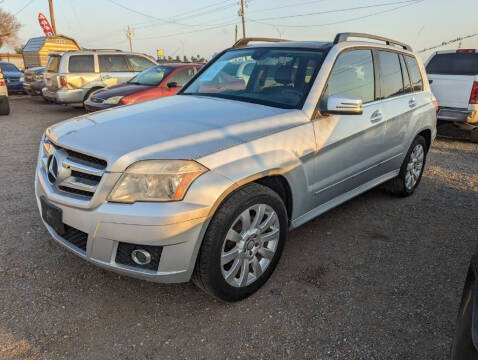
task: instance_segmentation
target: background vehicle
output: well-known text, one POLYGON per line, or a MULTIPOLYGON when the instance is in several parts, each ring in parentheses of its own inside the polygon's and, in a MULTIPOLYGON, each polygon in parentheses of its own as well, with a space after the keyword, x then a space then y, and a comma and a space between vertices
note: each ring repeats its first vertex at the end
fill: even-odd
POLYGON ((463 290, 462 297, 457 317, 456 327, 454 339, 452 347, 452 360, 478 360, 478 272, 478 248, 471 259, 466 278, 463 290))
POLYGON ((260 288, 271 275, 280 258, 288 230, 295 228, 336 206, 380 184, 387 183, 388 189, 399 196, 410 196, 420 183, 428 151, 436 134, 436 109, 425 71, 408 46, 392 40, 371 35, 347 33, 338 34, 334 42, 286 42, 275 39, 273 44, 248 45, 253 39, 243 39, 211 60, 174 96, 87 115, 56 124, 46 130, 40 149, 35 180, 37 202, 45 225, 55 240, 79 256, 105 268, 127 275, 158 282, 179 282, 193 280, 201 288, 222 300, 235 301, 248 296, 260 288), (348 41, 359 37, 363 41, 348 41))
POLYGON ((94 111, 108 108, 120 105, 129 104, 176 94, 181 87, 194 75, 201 66, 200 64, 180 63, 173 63, 171 64, 164 64, 148 68, 124 84, 118 85, 94 92, 85 103, 85 107, 87 111, 94 111))
POLYGON ((23 85, 24 75, 14 64, 7 62, 0 62, 0 69, 2 69, 3 74, 9 93, 23 93, 24 91, 23 85))
POLYGON ((153 59, 145 55, 137 53, 128 53, 112 50, 85 50, 83 51, 68 52, 52 54, 46 68, 44 77, 46 86, 43 90, 43 96, 50 101, 62 104, 74 104, 83 106, 83 102, 87 99, 92 92, 105 87, 121 84, 129 80, 138 73, 156 64, 153 59))
POLYGON ((23 85, 24 91, 28 94, 32 96, 42 95, 42 89, 44 88, 45 84, 43 76, 46 67, 33 67, 25 70, 24 75, 24 80, 23 85))
POLYGON ((1 67, 0 69, 0 115, 8 115, 10 112, 10 110, 8 98, 8 91, 5 80, 3 74, 1 67))
POLYGON ((431 88, 437 99, 439 108, 438 115, 438 120, 445 121, 451 121, 471 131, 472 136, 472 140, 478 141, 478 54, 475 49, 461 49, 457 50, 436 51, 428 60, 426 64, 427 73, 430 80, 431 88))
POLYGON ((57 52, 74 51, 80 50, 81 46, 72 38, 62 35, 56 35, 47 37, 45 36, 32 38, 28 40, 22 51, 25 69, 36 67, 45 67, 47 64, 51 53, 57 52))

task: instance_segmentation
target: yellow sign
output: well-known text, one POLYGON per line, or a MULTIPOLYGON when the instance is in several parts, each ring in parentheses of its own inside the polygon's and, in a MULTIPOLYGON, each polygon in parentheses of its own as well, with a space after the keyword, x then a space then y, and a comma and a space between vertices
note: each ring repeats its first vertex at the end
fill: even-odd
POLYGON ((157 51, 157 56, 160 57, 164 55, 164 50, 162 49, 158 50, 157 51))

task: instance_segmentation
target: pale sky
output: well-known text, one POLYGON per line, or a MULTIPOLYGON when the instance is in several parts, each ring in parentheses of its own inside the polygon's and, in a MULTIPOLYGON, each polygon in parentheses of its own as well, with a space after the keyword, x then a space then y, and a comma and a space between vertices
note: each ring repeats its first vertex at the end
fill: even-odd
MULTIPOLYGON (((370 33, 390 37, 410 44, 417 51, 461 36, 478 33, 476 15, 478 11, 478 0, 282 0, 249 0, 246 10, 246 36, 279 37, 295 40, 309 40, 332 41, 336 33, 349 31, 370 33)), ((124 31, 129 24, 134 30, 133 50, 155 55, 157 49, 164 49, 166 56, 185 55, 189 56, 198 54, 207 57, 232 45, 234 38, 234 25, 238 25, 239 38, 242 34, 241 20, 237 13, 239 7, 238 0, 173 0, 54 0, 57 32, 74 38, 85 48, 114 48, 128 50, 129 46, 124 31)), ((30 38, 44 35, 38 23, 38 13, 43 12, 49 19, 48 0, 0 0, 0 7, 14 14, 23 25, 20 34, 21 42, 25 42, 30 38)), ((462 42, 462 48, 478 48, 478 36, 462 42)), ((440 49, 458 48, 456 43, 440 49)), ((421 56, 426 58, 429 52, 421 56)))

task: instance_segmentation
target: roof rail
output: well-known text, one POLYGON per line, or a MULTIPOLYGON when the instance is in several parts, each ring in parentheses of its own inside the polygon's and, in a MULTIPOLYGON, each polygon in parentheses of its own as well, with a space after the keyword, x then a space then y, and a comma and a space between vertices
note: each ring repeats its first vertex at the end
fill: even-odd
POLYGON ((92 49, 84 48, 80 50, 85 51, 109 51, 122 52, 122 50, 116 49, 92 49))
POLYGON ((252 37, 250 38, 243 38, 239 40, 234 43, 233 48, 238 48, 242 47, 247 46, 249 42, 255 41, 270 42, 286 42, 291 40, 280 39, 276 38, 264 38, 256 37, 258 38, 252 37))
POLYGON ((349 37, 363 38, 381 41, 385 42, 388 45, 395 45, 403 48, 404 50, 413 51, 411 46, 404 43, 400 42, 387 38, 379 36, 361 33, 354 33, 351 32, 347 33, 338 33, 335 38, 334 40, 334 44, 338 44, 338 43, 347 41, 349 37))

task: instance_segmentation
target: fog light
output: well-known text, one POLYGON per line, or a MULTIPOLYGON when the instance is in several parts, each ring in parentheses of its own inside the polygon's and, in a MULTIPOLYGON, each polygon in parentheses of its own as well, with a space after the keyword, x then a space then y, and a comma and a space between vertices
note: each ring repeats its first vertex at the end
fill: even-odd
POLYGON ((151 261, 151 255, 148 251, 141 249, 136 249, 131 252, 131 257, 134 262, 139 265, 146 265, 150 263, 151 261))

